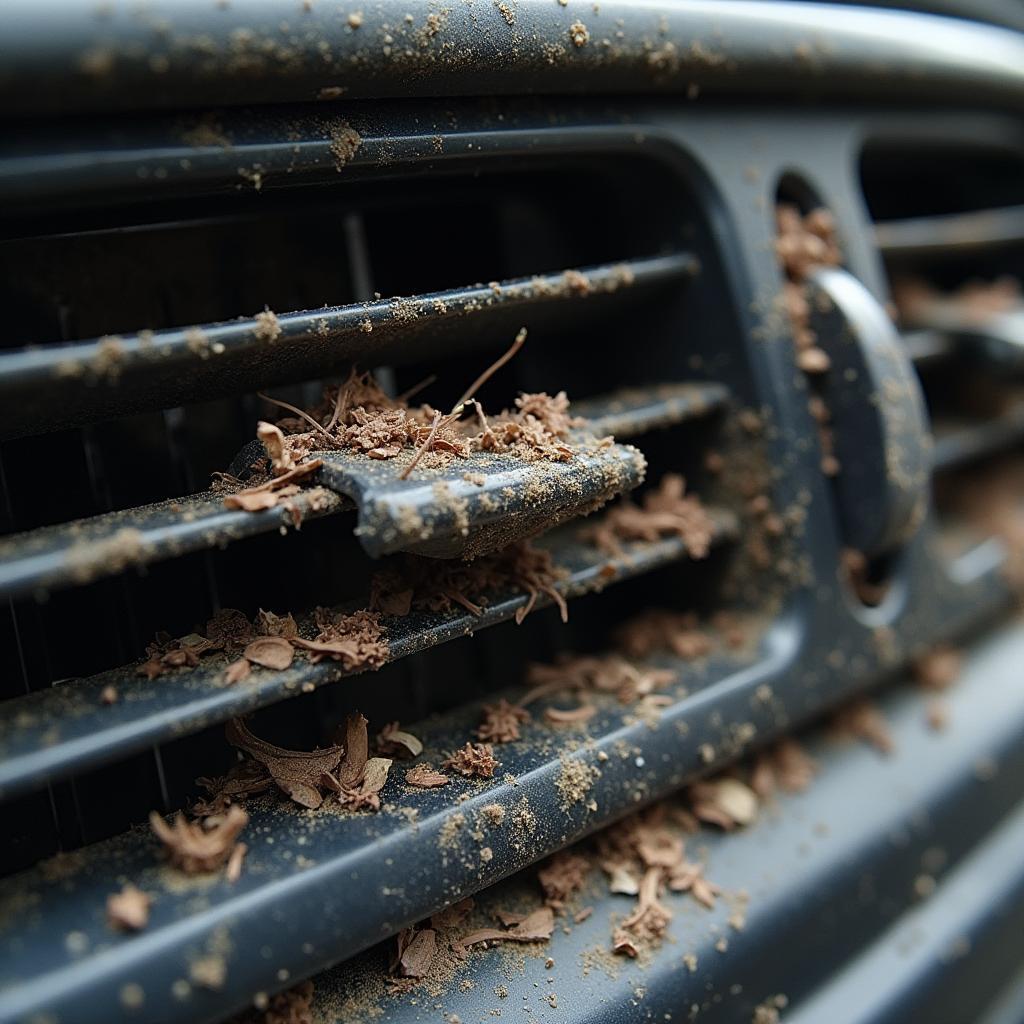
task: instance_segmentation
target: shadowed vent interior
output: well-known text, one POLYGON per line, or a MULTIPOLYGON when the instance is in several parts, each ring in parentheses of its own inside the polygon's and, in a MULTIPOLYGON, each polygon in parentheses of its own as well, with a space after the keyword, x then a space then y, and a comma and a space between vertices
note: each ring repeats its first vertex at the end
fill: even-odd
POLYGON ((1012 529, 1024 490, 1020 445, 1024 432, 1024 300, 1020 288, 1024 269, 1024 159, 1018 151, 964 142, 914 143, 875 142, 865 147, 861 162, 862 184, 890 285, 895 316, 922 381, 934 431, 934 494, 943 536, 952 555, 965 553, 987 537, 1012 529))
MULTIPOLYGON (((301 611, 362 600, 375 567, 352 534, 352 512, 341 505, 309 509, 299 531, 278 511, 227 515, 220 497, 204 495, 211 472, 225 469, 261 420, 278 414, 252 393, 257 387, 305 409, 320 401, 323 377, 344 378, 352 361, 371 369, 392 395, 436 375, 421 397, 445 408, 523 327, 530 328, 525 349, 478 394, 489 411, 510 405, 518 391, 565 391, 617 435, 638 434, 654 484, 667 472, 681 472, 697 493, 716 486, 704 463, 712 442, 723 445, 724 401, 744 404, 749 388, 711 236, 690 189, 654 160, 567 156, 553 161, 486 161, 475 174, 363 183, 339 189, 235 191, 228 202, 201 198, 61 211, 11 211, 0 245, 8 346, 0 355, 0 387, 10 399, 3 423, 4 556, 3 789, 4 867, 7 872, 138 825, 151 809, 185 808, 196 795, 195 777, 223 772, 235 756, 223 740, 223 719, 315 685, 263 681, 251 697, 228 696, 215 672, 175 694, 176 678, 140 679, 131 672, 87 678, 139 659, 157 630, 178 637, 199 630, 218 609, 301 611), (200 496, 88 527, 73 522, 180 496, 200 496), (282 333, 266 345, 253 314, 272 309, 282 333), (132 532, 129 550, 91 546, 125 526, 132 532), (625 388, 649 388, 616 406, 597 398, 625 388), (102 683, 118 687, 117 705, 102 707, 102 683), (431 295, 407 304, 373 297, 431 295), (693 381, 680 393, 651 386, 693 381)), ((409 654, 371 678, 299 696, 255 717, 252 729, 285 746, 301 749, 327 744, 345 710, 357 705, 373 722, 417 720, 521 680, 525 665, 565 649, 588 650, 637 608, 654 605, 712 611, 725 554, 688 565, 682 548, 661 548, 620 573, 641 576, 574 603, 567 628, 549 610, 464 643, 427 648, 474 627, 472 617, 403 642, 409 654)), ((569 566, 575 592, 594 590, 600 556, 569 566)))

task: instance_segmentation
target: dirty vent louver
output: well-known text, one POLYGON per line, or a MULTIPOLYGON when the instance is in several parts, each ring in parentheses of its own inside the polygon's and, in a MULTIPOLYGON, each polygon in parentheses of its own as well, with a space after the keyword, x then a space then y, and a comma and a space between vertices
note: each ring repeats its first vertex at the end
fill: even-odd
MULTIPOLYGON (((214 1020, 239 1007, 239 993, 272 990, 362 949, 401 926, 532 862, 632 805, 625 764, 593 777, 591 799, 565 805, 564 819, 529 842, 497 835, 487 863, 408 868, 425 842, 439 850, 454 821, 498 800, 513 821, 531 799, 538 808, 565 783, 565 760, 543 744, 502 752, 502 771, 520 781, 500 794, 458 782, 444 794, 420 793, 417 830, 400 814, 300 817, 285 807, 253 806, 246 866, 239 881, 204 886, 204 913, 194 915, 195 888, 163 886, 165 868, 142 824, 147 809, 188 807, 196 776, 229 766, 221 723, 276 702, 274 739, 309 747, 310 723, 334 716, 340 704, 412 723, 439 709, 448 713, 417 730, 429 750, 450 750, 475 733, 482 689, 471 674, 491 661, 483 702, 497 698, 516 667, 550 650, 536 613, 521 626, 522 650, 494 665, 495 646, 484 632, 460 655, 449 642, 510 620, 527 607, 599 592, 573 645, 638 608, 616 594, 641 575, 674 601, 679 572, 719 573, 714 567, 685 569, 691 555, 684 537, 626 541, 617 555, 601 550, 570 521, 533 541, 560 573, 550 594, 491 590, 481 611, 419 612, 387 620, 389 683, 341 694, 326 686, 352 674, 331 660, 258 671, 242 683, 225 685, 223 658, 149 680, 136 672, 147 623, 170 610, 184 634, 194 613, 171 605, 201 593, 212 607, 271 603, 294 611, 307 636, 313 606, 330 603, 347 612, 365 603, 373 556, 417 549, 415 532, 359 532, 370 489, 353 477, 343 453, 324 451, 320 475, 286 507, 250 512, 225 508, 223 493, 200 491, 185 471, 153 501, 150 467, 142 463, 134 508, 104 493, 131 493, 130 481, 113 478, 118 440, 139 424, 135 447, 146 454, 164 431, 174 466, 188 463, 180 445, 190 429, 211 443, 203 418, 245 425, 238 444, 268 410, 251 400, 150 413, 187 398, 222 399, 268 384, 298 407, 311 403, 310 376, 344 373, 355 359, 378 365, 395 392, 414 385, 437 360, 448 382, 489 361, 521 323, 531 328, 530 346, 508 372, 521 390, 566 389, 589 437, 617 439, 554 469, 544 490, 496 463, 480 483, 457 483, 471 537, 516 516, 538 528, 640 484, 644 463, 622 443, 638 438, 654 476, 682 469, 690 481, 706 478, 710 555, 738 540, 744 501, 703 467, 709 452, 741 446, 745 487, 758 484, 757 415, 737 424, 736 412, 747 399, 743 366, 722 342, 722 311, 698 292, 713 260, 695 210, 687 213, 687 237, 639 241, 632 227, 616 254, 603 242, 589 260, 547 238, 515 237, 513 271, 483 285, 407 292, 404 299, 368 299, 374 242, 358 244, 346 304, 303 312, 278 312, 232 322, 222 312, 189 328, 172 310, 152 333, 122 324, 110 335, 80 326, 102 321, 83 295, 60 307, 63 342, 25 307, 25 347, 0 353, 0 391, 8 397, 1 423, 13 530, 0 543, 0 595, 9 600, 12 628, 35 658, 33 642, 72 626, 54 660, 89 665, 66 673, 28 665, 23 695, 10 690, 0 708, 0 792, 6 813, 51 816, 56 841, 33 856, 13 845, 9 871, 63 846, 68 856, 0 884, 4 894, 31 889, 39 898, 31 918, 6 933, 0 1020, 53 1012, 64 1018, 84 999, 129 1010, 124 991, 144 975, 148 991, 182 991, 181 978, 194 981, 180 1008, 194 1020, 214 1020), (35 505, 15 488, 38 452, 81 446, 91 502, 70 490, 80 517, 70 522, 44 492, 35 505), (126 876, 161 892, 142 942, 119 940, 97 908, 126 876), (242 920, 249 941, 273 954, 232 970, 230 987, 205 986, 189 970, 242 920), (589 347, 625 337, 648 348, 657 372, 625 362, 621 373, 588 358, 589 347), (356 908, 346 881, 354 872, 405 894, 399 906, 380 903, 373 885, 362 890, 371 903, 356 908), (89 645, 87 631, 123 605, 116 643, 89 645), (544 270, 550 249, 566 252, 562 271, 522 274, 526 266, 544 270), (117 788, 102 818, 88 810, 110 784, 117 788), (74 936, 69 946, 49 942, 54 930, 74 936), (676 334, 687 324, 704 347, 676 334), (440 666, 455 664, 457 679, 442 678, 440 666), (397 709, 386 693, 408 695, 397 709), (51 870, 70 870, 55 886, 51 870)), ((742 691, 778 670, 753 620, 736 650, 723 644, 665 697, 672 702, 656 726, 611 702, 587 725, 607 760, 632 736, 659 758, 645 795, 668 792, 707 760, 696 746, 680 757, 681 699, 693 688, 731 679, 744 684, 717 704, 713 727, 723 758, 741 742, 721 725, 741 715, 742 691)), ((425 492, 415 497, 447 556, 465 526, 425 492)), ((77 259, 73 232, 66 253, 58 236, 46 236, 57 266, 77 259)), ((540 230, 521 190, 513 214, 540 230)), ((2 243, 6 265, 17 264, 17 232, 2 243)), ((407 482, 386 476, 374 481, 392 498, 407 482)), ((652 237, 664 229, 647 213, 636 219, 652 237)), ((116 247, 122 243, 102 232, 90 244, 116 247)), ((392 277, 405 273, 398 253, 392 277)), ((239 300, 236 313, 260 305, 239 300)))
POLYGON ((889 279, 896 316, 910 356, 917 366, 928 404, 934 437, 932 456, 936 505, 953 553, 970 537, 980 539, 1002 530, 998 514, 985 512, 984 505, 1001 505, 1014 487, 1006 462, 1015 458, 1024 439, 1024 404, 1019 387, 1024 366, 1024 299, 1020 286, 1024 273, 1024 193, 1020 188, 1021 162, 1004 152, 947 140, 923 143, 921 156, 889 144, 868 144, 860 167, 868 206, 874 217, 874 239, 889 279), (909 175, 920 184, 916 191, 905 190, 909 175))

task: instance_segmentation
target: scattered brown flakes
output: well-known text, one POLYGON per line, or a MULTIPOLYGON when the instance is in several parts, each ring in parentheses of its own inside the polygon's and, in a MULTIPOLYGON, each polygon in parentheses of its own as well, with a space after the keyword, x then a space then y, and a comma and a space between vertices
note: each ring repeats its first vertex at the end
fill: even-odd
POLYGON ((445 785, 450 781, 449 777, 439 772, 428 763, 422 763, 406 772, 405 777, 407 783, 418 788, 435 788, 445 785))
POLYGON ((381 753, 397 757, 404 757, 415 758, 423 752, 423 744, 417 737, 400 729, 400 723, 397 721, 386 724, 377 737, 378 748, 381 753))
POLYGON ((798 793, 807 789, 817 772, 817 764, 794 739, 786 738, 757 756, 751 773, 750 786, 761 799, 767 798, 778 788, 789 793, 798 793))
POLYGON ((721 893, 720 887, 704 877, 704 865, 684 861, 671 870, 668 880, 668 887, 675 892, 690 892, 696 901, 708 909, 714 909, 716 899, 721 893))
POLYGON ((658 651, 668 650, 683 659, 690 660, 702 657, 710 653, 713 647, 711 636, 699 628, 699 621, 697 615, 690 612, 682 613, 659 609, 649 609, 630 620, 616 631, 615 640, 625 653, 634 658, 645 658, 658 651))
POLYGON ((313 1024, 313 1006, 314 982, 307 980, 290 989, 271 996, 266 1007, 255 1024, 313 1024))
POLYGON ((436 948, 436 932, 431 928, 421 929, 408 928, 403 930, 396 936, 397 950, 392 960, 390 969, 392 974, 398 977, 418 979, 426 976, 434 959, 436 948))
POLYGON ((638 955, 640 945, 661 940, 672 917, 672 912, 657 900, 664 885, 664 868, 652 867, 646 871, 640 884, 636 908, 613 933, 613 951, 634 958, 638 955))
POLYGON ((260 609, 257 614, 254 625, 257 633, 262 636, 269 637, 278 637, 286 639, 295 639, 298 635, 298 627, 292 614, 279 615, 260 609))
POLYGON ((359 783, 353 788, 344 790, 338 795, 341 805, 351 810, 368 810, 376 812, 380 809, 380 793, 386 783, 393 760, 385 758, 373 757, 367 760, 359 783))
POLYGON ((944 701, 938 698, 934 698, 928 701, 926 709, 926 722, 929 728, 935 731, 943 731, 948 727, 950 717, 948 704, 944 701))
POLYGON ((362 610, 349 614, 336 614, 329 609, 317 608, 315 614, 315 620, 320 632, 313 641, 297 637, 291 642, 310 652, 310 661, 316 663, 326 658, 341 662, 344 669, 350 671, 366 668, 376 669, 386 663, 390 653, 378 612, 362 610))
POLYGON ((337 170, 341 171, 355 156, 362 144, 362 139, 360 135, 347 121, 339 120, 330 130, 330 148, 337 170))
POLYGON ((768 997, 756 1006, 751 1019, 751 1024, 780 1024, 780 1011, 788 1005, 788 999, 783 993, 768 997))
POLYGON ((549 906, 543 906, 524 917, 510 929, 506 930, 489 928, 479 929, 464 936, 452 943, 454 949, 464 951, 470 946, 485 942, 502 942, 506 941, 521 942, 548 941, 554 929, 554 912, 549 906))
POLYGON ((241 877, 242 868, 244 859, 248 851, 248 846, 244 843, 237 843, 234 847, 228 860, 225 872, 225 878, 228 883, 233 884, 241 877))
POLYGON ((757 793, 741 781, 731 776, 723 776, 718 778, 695 783, 689 787, 688 795, 693 813, 701 821, 716 825, 728 831, 738 826, 747 826, 756 819, 759 803, 757 793))
POLYGON ((112 927, 127 931, 140 931, 148 925, 151 897, 129 882, 120 892, 109 896, 107 900, 107 918, 112 927))
POLYGON ((922 688, 935 692, 941 692, 950 688, 959 677, 962 666, 962 658, 960 652, 948 645, 939 645, 931 651, 915 660, 912 665, 912 671, 915 679, 922 688))
POLYGON ((248 822, 249 816, 244 810, 232 805, 220 819, 208 819, 206 828, 189 822, 179 813, 170 826, 156 811, 150 813, 150 822, 153 832, 164 845, 171 863, 184 872, 192 874, 214 871, 227 862, 231 855, 237 838, 248 822))
POLYGON ((586 881, 590 870, 590 862, 585 858, 571 851, 562 851, 552 856, 538 871, 538 880, 544 892, 546 904, 556 910, 562 909, 570 898, 582 888, 586 881))
POLYGON ((254 335, 258 340, 269 343, 276 341, 283 333, 281 325, 275 313, 267 308, 256 314, 254 318, 256 325, 253 331, 254 335))
POLYGON ((226 668, 224 678, 226 683, 229 685, 243 681, 251 675, 251 667, 249 661, 244 657, 229 664, 226 668))
POLYGON ((646 492, 640 506, 628 499, 624 499, 611 508, 599 522, 582 527, 578 533, 581 537, 612 557, 620 557, 624 554, 623 541, 653 542, 665 537, 676 536, 682 540, 690 557, 703 560, 709 553, 715 530, 714 523, 697 496, 685 494, 685 479, 677 474, 665 474, 656 489, 646 492))
POLYGON ((588 703, 583 703, 574 708, 566 709, 548 707, 544 711, 544 716, 547 721, 557 725, 563 724, 568 725, 582 724, 590 720, 597 712, 596 706, 588 703))
POLYGON ((530 713, 522 706, 512 704, 502 697, 496 704, 484 704, 482 710, 482 720, 476 731, 477 738, 482 741, 492 743, 503 743, 516 741, 521 738, 520 726, 530 720, 530 713))
POLYGON ((227 724, 226 734, 229 742, 245 751, 254 759, 263 764, 278 787, 297 803, 307 808, 318 808, 324 800, 320 788, 330 788, 327 778, 338 766, 342 758, 342 747, 336 746, 310 752, 293 751, 278 747, 264 741, 252 734, 240 719, 233 719, 227 724))
POLYGON ((313 459, 297 465, 292 469, 261 484, 228 494, 224 497, 224 506, 229 509, 239 509, 253 512, 275 507, 281 500, 292 496, 299 491, 292 485, 318 471, 323 466, 322 459, 313 459))
POLYGON ((837 712, 832 721, 832 728, 835 733, 859 739, 873 746, 883 754, 890 754, 895 748, 887 723, 878 708, 866 698, 858 698, 837 712))
POLYGON ((491 745, 486 743, 475 743, 467 742, 465 746, 456 751, 443 762, 443 767, 451 769, 467 777, 492 778, 498 762, 493 755, 493 749, 491 745))
POLYGON ((597 656, 560 656, 552 665, 534 664, 528 668, 527 681, 533 687, 524 699, 523 703, 563 690, 600 692, 615 695, 621 703, 631 703, 675 681, 675 673, 667 670, 637 666, 614 654, 597 656))
POLYGON ((208 801, 199 801, 193 808, 193 814, 200 817, 209 817, 222 815, 232 803, 243 800, 273 786, 273 781, 263 765, 257 761, 246 759, 236 762, 225 776, 214 778, 200 777, 195 781, 211 794, 212 799, 208 801))
POLYGON ((584 802, 595 781, 601 774, 598 768, 585 762, 577 757, 564 756, 560 758, 560 771, 554 783, 561 797, 560 804, 563 810, 568 810, 574 805, 584 802))
POLYGON ((290 667, 294 658, 295 652, 291 642, 279 636, 264 636, 253 641, 244 649, 243 654, 244 659, 252 664, 273 670, 282 671, 290 667))
POLYGON ((583 47, 589 42, 590 34, 585 24, 578 20, 575 20, 569 29, 569 35, 571 40, 576 47, 583 47))

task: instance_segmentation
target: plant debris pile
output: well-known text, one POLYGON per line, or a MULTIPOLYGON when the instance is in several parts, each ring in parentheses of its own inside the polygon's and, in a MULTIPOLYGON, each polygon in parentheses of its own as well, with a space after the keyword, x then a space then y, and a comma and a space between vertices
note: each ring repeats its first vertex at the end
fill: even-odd
POLYGON ((403 618, 413 610, 449 614, 460 608, 479 618, 483 613, 487 603, 486 592, 516 592, 528 594, 528 602, 516 610, 515 619, 518 625, 533 610, 539 597, 544 594, 558 607, 563 622, 568 621, 568 606, 555 585, 566 573, 554 565, 551 553, 524 540, 469 562, 430 559, 409 555, 399 565, 376 572, 371 581, 369 608, 373 611, 403 618))
POLYGON ((623 541, 640 541, 653 542, 666 537, 674 536, 682 540, 690 557, 700 560, 708 556, 714 535, 714 523, 696 495, 686 495, 684 478, 677 474, 665 474, 658 487, 645 493, 640 505, 626 498, 615 504, 599 522, 583 526, 579 532, 581 537, 612 557, 621 557, 624 553, 623 541))
MULTIPOLYGON (((834 218, 828 210, 819 207, 802 216, 797 206, 780 202, 776 208, 777 239, 776 254, 788 278, 783 286, 783 301, 792 326, 798 367, 812 379, 819 379, 829 371, 831 364, 828 354, 818 346, 818 340, 810 325, 811 309, 807 280, 811 272, 818 266, 839 266, 842 261, 834 218)), ((818 392, 809 398, 808 408, 817 425, 822 455, 821 468, 826 475, 835 477, 841 469, 834 452, 834 436, 830 426, 831 414, 824 400, 818 392)))
POLYGON ((227 666, 225 678, 229 684, 247 679, 254 667, 282 671, 290 667, 298 649, 313 663, 329 658, 340 663, 346 671, 367 668, 376 669, 387 661, 389 653, 380 614, 362 609, 351 614, 342 614, 326 608, 316 608, 312 618, 315 634, 311 639, 302 637, 294 617, 289 613, 281 616, 260 609, 253 623, 238 609, 222 609, 207 622, 204 635, 193 633, 177 640, 162 631, 146 649, 147 659, 138 666, 137 673, 153 680, 174 668, 195 668, 203 658, 212 654, 241 655, 227 666))
POLYGON ((454 459, 466 459, 476 452, 502 452, 527 461, 568 461, 576 452, 569 431, 584 424, 570 415, 567 394, 521 393, 512 407, 489 417, 474 396, 481 386, 520 350, 527 334, 523 328, 508 351, 477 378, 447 414, 425 402, 415 407, 408 401, 419 388, 396 398, 389 397, 370 374, 353 368, 345 382, 326 388, 321 403, 309 412, 261 395, 290 414, 276 423, 259 422, 256 433, 266 453, 247 468, 256 474, 257 482, 240 488, 241 481, 222 473, 216 476, 215 486, 235 488, 225 499, 226 506, 259 512, 297 493, 298 483, 323 465, 312 453, 325 450, 346 450, 380 461, 404 458, 403 479, 419 465, 429 468, 445 467, 454 459))

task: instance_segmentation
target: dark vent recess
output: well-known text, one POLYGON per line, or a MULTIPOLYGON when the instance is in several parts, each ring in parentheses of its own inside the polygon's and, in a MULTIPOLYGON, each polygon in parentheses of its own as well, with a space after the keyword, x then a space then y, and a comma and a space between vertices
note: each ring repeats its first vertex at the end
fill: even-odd
POLYGON ((889 277, 897 320, 922 381, 932 422, 936 509, 955 550, 991 535, 998 516, 983 511, 986 505, 1018 504, 1024 496, 1013 484, 1021 475, 1005 471, 1019 460, 1024 433, 1024 171, 1024 160, 1013 150, 947 141, 914 145, 876 142, 864 148, 860 173, 868 207, 875 223, 875 240, 889 277))
MULTIPOLYGON (((751 686, 778 668, 761 641, 769 595, 740 544, 749 498, 767 477, 755 426, 734 414, 751 403, 752 390, 709 224, 678 171, 648 157, 571 152, 512 162, 497 154, 464 171, 420 179, 357 173, 344 185, 183 196, 173 188, 145 203, 110 198, 109 210, 55 194, 53 210, 19 208, 0 223, 0 266, 9 327, 0 357, 0 460, 4 491, 0 594, 7 602, 0 735, 4 892, 37 892, 33 919, 4 937, 2 1021, 45 1012, 68 1020, 82 998, 113 1006, 139 971, 164 992, 188 974, 195 951, 240 921, 321 920, 324 929, 287 942, 244 925, 251 948, 273 948, 276 976, 304 977, 559 847, 628 809, 634 798, 609 767, 591 805, 578 805, 525 845, 496 851, 492 866, 454 866, 441 883, 426 861, 400 904, 370 915, 347 904, 345 879, 380 867, 379 846, 435 848, 453 819, 501 796, 466 785, 423 795, 417 831, 400 814, 303 816, 273 800, 252 805, 251 846, 242 880, 204 888, 204 913, 196 916, 192 889, 164 890, 142 943, 102 972, 59 942, 41 956, 37 943, 53 933, 81 932, 90 951, 106 948, 112 933, 94 909, 125 875, 155 887, 164 869, 144 823, 149 812, 188 808, 199 794, 194 779, 227 771, 236 755, 222 734, 225 721, 250 712, 255 733, 295 750, 327 745, 346 712, 358 706, 376 729, 398 717, 434 751, 452 750, 473 734, 482 702, 521 683, 528 663, 605 647, 615 625, 651 605, 710 615, 727 589, 758 609, 756 619, 734 601, 746 640, 689 669, 653 727, 610 699, 587 728, 601 750, 642 736, 653 761, 649 797, 677 787, 708 759, 679 745, 682 701, 690 692, 732 678, 751 686), (510 405, 518 391, 567 391, 586 431, 617 441, 549 468, 542 491, 522 468, 480 455, 481 480, 445 479, 467 511, 461 524, 430 489, 327 449, 319 475, 289 510, 234 511, 206 483, 252 441, 256 421, 277 416, 256 390, 308 409, 357 363, 395 395, 436 374, 422 396, 442 409, 526 326, 527 344, 478 394, 489 411, 510 405), (187 671, 146 679, 136 669, 154 632, 199 633, 217 609, 292 611, 305 632, 318 605, 349 611, 365 605, 372 573, 417 545, 396 515, 383 530, 380 509, 403 493, 429 528, 434 555, 560 523, 533 542, 549 552, 559 578, 519 627, 509 622, 531 602, 520 590, 489 592, 483 611, 421 612, 386 620, 390 653, 379 673, 351 678, 332 660, 258 672, 243 684, 226 686, 221 655, 187 671), (675 471, 702 497, 714 524, 709 557, 695 562, 682 538, 631 541, 611 555, 580 534, 572 515, 641 484, 645 460, 648 485, 675 471), (61 850, 75 867, 59 887, 50 887, 44 858, 61 850), (706 456, 737 451, 742 487, 706 456), (568 625, 544 607, 568 599, 568 625)), ((544 744, 502 753, 502 770, 522 780, 510 796, 544 804, 563 770, 558 751, 544 744)), ((279 987, 256 956, 225 990, 191 988, 191 1020, 218 1020, 255 992, 279 987)), ((738 702, 713 720, 720 758, 736 747, 721 722, 758 716, 738 702)), ((0 163, 0 183, 14 189, 21 157, 0 163)))

